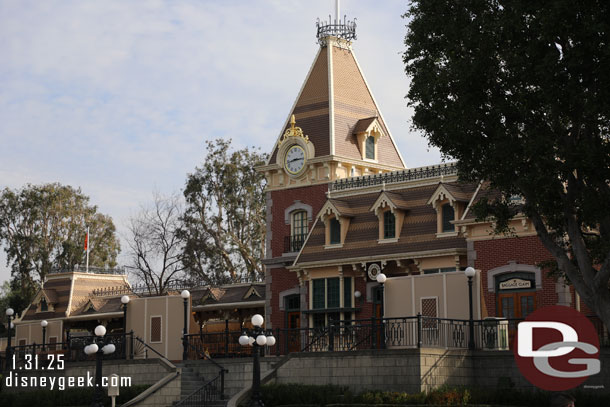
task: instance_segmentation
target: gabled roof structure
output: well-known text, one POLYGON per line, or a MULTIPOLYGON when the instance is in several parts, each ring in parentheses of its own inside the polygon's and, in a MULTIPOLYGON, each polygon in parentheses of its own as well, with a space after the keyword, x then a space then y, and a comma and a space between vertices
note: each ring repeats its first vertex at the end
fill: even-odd
MULTIPOLYGON (((322 43, 303 85, 280 133, 280 138, 290 126, 289 121, 291 114, 295 116, 298 125, 314 144, 316 157, 331 156, 348 159, 361 160, 362 156, 358 146, 356 133, 363 132, 372 124, 379 126, 385 136, 379 139, 379 163, 396 168, 404 168, 405 164, 389 131, 357 61, 350 42, 329 36, 328 40, 322 43)), ((266 164, 274 164, 278 151, 278 142, 277 142, 266 164)))
POLYGON ((335 211, 337 215, 350 217, 350 221, 344 242, 340 248, 325 248, 325 225, 322 221, 315 223, 306 241, 294 263, 292 268, 311 267, 321 264, 337 264, 364 261, 373 258, 380 259, 398 257, 421 256, 443 252, 463 252, 466 248, 466 239, 462 236, 450 236, 439 238, 437 234, 437 213, 432 203, 434 197, 440 197, 439 190, 443 194, 442 199, 446 198, 445 194, 451 194, 451 198, 464 203, 468 203, 477 190, 478 184, 459 183, 454 180, 419 185, 420 180, 416 179, 409 182, 397 181, 393 173, 383 174, 389 184, 382 183, 368 188, 364 182, 362 187, 342 192, 338 198, 329 198, 318 215, 318 220, 335 211), (399 209, 405 213, 399 240, 379 244, 379 225, 378 210, 385 205, 399 209))

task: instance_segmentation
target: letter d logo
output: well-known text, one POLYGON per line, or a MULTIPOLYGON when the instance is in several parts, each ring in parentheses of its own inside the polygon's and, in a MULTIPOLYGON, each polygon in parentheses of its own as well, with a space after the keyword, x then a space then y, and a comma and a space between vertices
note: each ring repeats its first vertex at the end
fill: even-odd
POLYGON ((532 349, 534 336, 533 331, 535 328, 544 329, 553 329, 560 332, 563 337, 562 342, 578 342, 578 334, 571 326, 560 322, 547 322, 535 321, 531 322, 527 321, 518 324, 518 354, 522 357, 556 357, 565 355, 573 351, 575 347, 569 346, 561 347, 554 350, 546 351, 539 350, 535 351, 532 349))
POLYGON ((563 391, 571 389, 580 385, 590 376, 597 374, 600 370, 599 357, 599 338, 594 326, 585 316, 572 308, 560 306, 542 307, 529 315, 524 322, 519 323, 512 347, 517 364, 522 375, 535 386, 548 391, 563 391))

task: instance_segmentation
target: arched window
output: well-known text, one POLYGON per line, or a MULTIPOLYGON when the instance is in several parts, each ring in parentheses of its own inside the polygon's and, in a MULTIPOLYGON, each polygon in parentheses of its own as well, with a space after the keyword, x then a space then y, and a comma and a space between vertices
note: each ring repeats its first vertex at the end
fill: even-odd
POLYGON ((451 232, 455 231, 455 226, 450 222, 455 219, 455 215, 454 208, 450 204, 446 204, 442 206, 442 232, 451 232))
POLYGON ((375 138, 372 136, 370 136, 366 138, 365 147, 365 158, 368 159, 375 159, 375 138))
POLYGON ((294 252, 300 250, 304 242, 308 232, 308 216, 307 211, 297 211, 292 214, 291 230, 290 247, 290 252, 294 252))
POLYGON ((395 238, 396 221, 395 216, 392 212, 388 210, 388 211, 384 212, 384 239, 390 239, 395 238))
POLYGON ((42 297, 40 303, 40 310, 41 312, 45 312, 48 311, 48 305, 46 300, 45 297, 42 297))

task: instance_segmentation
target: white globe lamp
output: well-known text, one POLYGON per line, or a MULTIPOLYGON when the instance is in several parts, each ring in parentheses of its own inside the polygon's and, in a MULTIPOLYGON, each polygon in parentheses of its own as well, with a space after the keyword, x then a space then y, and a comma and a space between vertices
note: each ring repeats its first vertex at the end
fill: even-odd
POLYGON ((94 330, 96 336, 100 336, 100 337, 105 335, 106 333, 106 329, 103 325, 99 325, 95 328, 95 332, 94 330))
POLYGON ((252 324, 256 327, 260 327, 262 326, 264 322, 264 318, 259 314, 255 314, 252 318, 251 320, 252 324))

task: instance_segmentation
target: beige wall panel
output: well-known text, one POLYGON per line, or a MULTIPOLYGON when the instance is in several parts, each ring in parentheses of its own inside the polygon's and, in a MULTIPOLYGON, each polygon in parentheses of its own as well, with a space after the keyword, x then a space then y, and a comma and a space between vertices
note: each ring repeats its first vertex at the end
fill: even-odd
POLYGON ((455 267, 455 260, 454 256, 441 256, 443 257, 427 258, 422 259, 419 268, 423 270, 426 269, 438 268, 455 267))
MULTIPOLYGON (((168 302, 167 306, 168 312, 167 325, 167 357, 171 360, 182 360, 182 345, 181 338, 183 327, 184 312, 183 299, 178 296, 168 297, 168 302)), ((193 327, 196 325, 191 316, 189 324, 189 332, 192 332, 193 327)))
MULTIPOLYGON (((437 310, 439 318, 464 319, 469 319, 468 300, 468 288, 467 279, 463 272, 451 272, 425 275, 389 278, 386 283, 385 292, 386 297, 384 315, 389 318, 397 318, 417 315, 421 310, 421 299, 425 297, 437 297, 437 310)), ((473 310, 475 319, 480 319, 480 303, 478 293, 480 289, 479 274, 476 275, 473 285, 473 310)))
POLYGON ((400 277, 398 278, 392 278, 388 279, 385 285, 384 292, 386 298, 384 310, 385 317, 394 318, 416 315, 412 307, 412 297, 411 288, 412 278, 406 278, 400 277))

